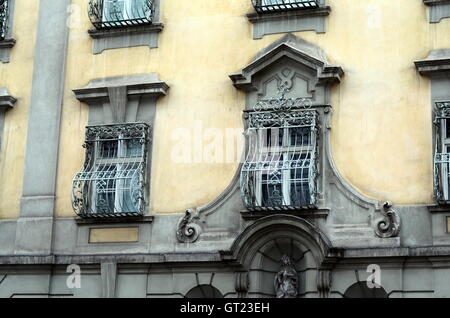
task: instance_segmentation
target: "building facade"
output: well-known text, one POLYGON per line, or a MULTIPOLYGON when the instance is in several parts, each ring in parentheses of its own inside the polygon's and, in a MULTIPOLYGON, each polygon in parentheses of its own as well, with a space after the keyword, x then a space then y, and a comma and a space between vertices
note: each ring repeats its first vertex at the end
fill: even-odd
POLYGON ((450 0, 251 0, 0 0, 0 297, 324 297, 450 297, 450 129, 450 8, 450 0))

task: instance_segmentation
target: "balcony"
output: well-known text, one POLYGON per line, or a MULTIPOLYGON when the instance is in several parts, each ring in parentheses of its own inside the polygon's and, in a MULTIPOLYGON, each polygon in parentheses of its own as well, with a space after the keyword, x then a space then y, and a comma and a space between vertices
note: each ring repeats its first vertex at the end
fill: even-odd
POLYGON ((267 13, 287 11, 295 10, 316 8, 320 6, 318 0, 252 0, 253 5, 257 13, 261 14, 262 13, 267 13))
POLYGON ((245 205, 248 211, 270 211, 299 210, 316 208, 317 186, 317 141, 318 113, 312 109, 295 109, 297 104, 305 102, 301 99, 283 99, 259 102, 248 115, 247 146, 247 152, 246 159, 242 166, 240 182, 241 194, 245 205))
POLYGON ((144 123, 134 123, 132 124, 123 124, 92 126, 86 127, 86 140, 84 146, 86 150, 86 157, 83 170, 77 173, 73 179, 72 194, 72 203, 75 213, 84 218, 104 218, 138 216, 143 215, 145 207, 145 185, 147 166, 147 156, 149 137, 149 126, 144 123))
POLYGON ((9 1, 7 0, 0 0, 0 41, 2 41, 6 39, 8 29, 9 9, 9 1))
POLYGON ((152 24, 154 16, 154 0, 89 0, 89 16, 92 23, 96 29, 106 29, 139 26, 152 24))
POLYGON ((434 158, 435 172, 435 185, 437 198, 438 202, 443 203, 450 203, 449 189, 450 173, 450 153, 436 153, 434 158))

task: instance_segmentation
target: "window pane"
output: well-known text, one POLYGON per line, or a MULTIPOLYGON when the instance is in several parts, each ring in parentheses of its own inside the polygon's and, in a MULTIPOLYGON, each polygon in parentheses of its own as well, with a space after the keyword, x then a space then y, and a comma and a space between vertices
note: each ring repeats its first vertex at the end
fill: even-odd
POLYGON ((125 141, 126 149, 126 151, 125 156, 129 158, 130 157, 138 157, 142 156, 142 149, 143 147, 139 139, 130 139, 125 141))
POLYGON ((117 139, 112 141, 101 141, 97 143, 97 144, 99 148, 99 152, 98 157, 101 158, 116 158, 118 154, 118 143, 117 139))
POLYGON ((117 168, 113 165, 104 165, 98 167, 98 179, 95 184, 94 203, 95 201, 96 211, 98 213, 114 213, 115 198, 116 188, 116 174, 117 168))
POLYGON ((120 190, 121 194, 121 205, 120 210, 124 212, 138 212, 139 199, 140 193, 140 189, 139 174, 138 170, 134 169, 127 173, 127 176, 130 176, 130 178, 124 179, 122 182, 122 186, 120 190))
POLYGON ((104 5, 104 20, 107 21, 113 21, 122 20, 126 19, 124 14, 125 10, 125 4, 126 0, 105 0, 104 5))
POLYGON ((267 148, 277 147, 282 146, 283 142, 283 137, 284 133, 282 128, 273 128, 271 129, 262 129, 261 131, 263 138, 264 142, 264 146, 267 148))
POLYGON ((283 205, 282 185, 280 184, 263 184, 262 191, 262 206, 269 207, 278 207, 283 205))
POLYGON ((289 144, 291 146, 305 146, 310 145, 310 133, 311 131, 310 127, 297 127, 293 128, 289 128, 289 135, 290 139, 289 144))
POLYGON ((146 3, 148 0, 132 0, 130 13, 129 14, 129 18, 132 19, 142 18, 147 16, 149 12, 147 12, 147 8, 146 3))

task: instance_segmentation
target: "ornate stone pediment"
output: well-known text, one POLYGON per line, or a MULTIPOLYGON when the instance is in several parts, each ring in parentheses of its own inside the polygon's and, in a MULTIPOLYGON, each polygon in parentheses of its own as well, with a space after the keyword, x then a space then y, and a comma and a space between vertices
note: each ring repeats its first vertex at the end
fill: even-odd
POLYGON ((291 79, 296 76, 309 82, 309 90, 314 90, 316 86, 323 86, 327 84, 339 83, 344 73, 341 67, 332 65, 328 62, 325 54, 320 48, 297 37, 289 33, 257 54, 250 64, 246 66, 237 74, 230 75, 231 80, 236 88, 249 92, 259 89, 255 85, 255 77, 279 64, 280 66, 278 73, 282 75, 281 78, 287 78, 291 79), (294 65, 299 69, 292 73, 289 73, 290 69, 294 65))

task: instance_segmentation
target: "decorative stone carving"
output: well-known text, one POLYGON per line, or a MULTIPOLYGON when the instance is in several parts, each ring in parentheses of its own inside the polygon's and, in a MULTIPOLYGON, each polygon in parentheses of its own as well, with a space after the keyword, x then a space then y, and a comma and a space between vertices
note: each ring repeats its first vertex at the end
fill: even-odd
POLYGON ((194 214, 194 210, 190 209, 187 209, 184 216, 180 219, 177 225, 177 229, 176 234, 177 240, 181 243, 194 243, 198 238, 200 234, 201 229, 198 224, 193 223, 193 220, 198 218, 198 216, 194 214))
POLYGON ((291 260, 289 256, 283 255, 281 259, 281 268, 275 277, 274 284, 277 299, 278 298, 296 298, 298 293, 298 274, 293 265, 291 260))
POLYGON ((375 223, 375 232, 378 237, 383 238, 396 237, 399 233, 401 225, 401 220, 398 214, 392 208, 392 202, 385 202, 383 206, 384 213, 383 211, 384 218, 378 219, 375 223))

